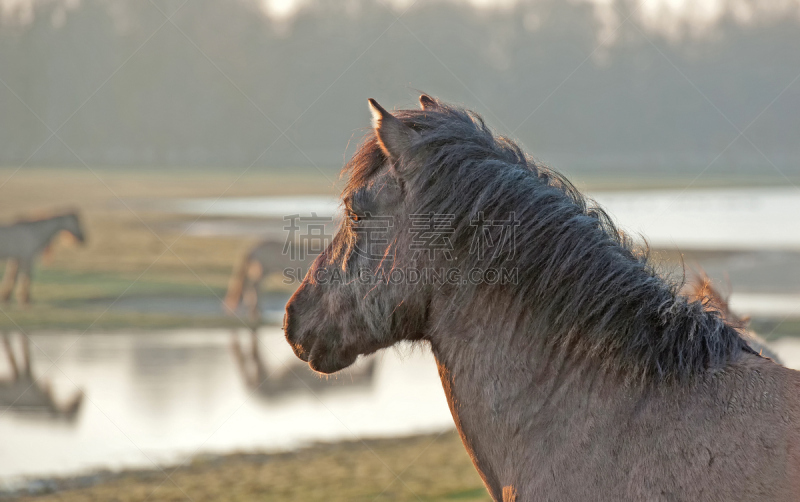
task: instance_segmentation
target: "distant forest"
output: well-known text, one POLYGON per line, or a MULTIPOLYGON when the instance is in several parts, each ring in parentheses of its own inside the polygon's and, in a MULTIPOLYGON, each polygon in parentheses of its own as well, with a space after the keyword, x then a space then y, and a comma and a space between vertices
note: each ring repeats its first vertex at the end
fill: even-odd
POLYGON ((571 169, 699 169, 723 152, 711 169, 774 172, 770 162, 785 172, 800 172, 800 15, 766 16, 745 23, 726 13, 704 33, 668 36, 643 24, 633 0, 615 0, 612 6, 622 24, 604 27, 590 4, 557 0, 520 1, 508 8, 478 9, 450 1, 420 0, 407 9, 364 0, 308 0, 288 19, 271 19, 255 2, 240 0, 86 0, 38 2, 25 20, 6 11, 0 29, 0 131, 0 166, 41 165, 156 166, 339 166, 370 125, 366 99, 373 96, 387 107, 414 106, 419 90, 475 109, 499 132, 519 140, 530 153, 550 163, 571 169), (64 140, 56 139, 35 114, 64 140))

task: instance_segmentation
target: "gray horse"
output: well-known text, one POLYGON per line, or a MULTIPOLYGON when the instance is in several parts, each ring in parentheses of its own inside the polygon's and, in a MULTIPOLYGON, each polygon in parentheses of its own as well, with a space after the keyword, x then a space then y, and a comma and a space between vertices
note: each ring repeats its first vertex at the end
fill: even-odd
POLYGON ((0 299, 4 302, 9 302, 19 276, 18 302, 24 305, 30 302, 30 286, 32 267, 37 258, 50 246, 53 239, 64 230, 73 236, 78 242, 83 243, 85 239, 77 213, 70 212, 57 216, 35 220, 22 220, 16 223, 0 227, 0 259, 7 259, 6 271, 0 289, 0 299))
POLYGON ((491 496, 497 501, 751 501, 800 500, 800 374, 759 355, 721 314, 679 293, 679 285, 659 275, 644 252, 636 248, 603 211, 586 199, 563 177, 531 160, 510 140, 495 137, 476 114, 422 96, 422 110, 403 110, 392 115, 370 99, 375 127, 346 167, 349 180, 342 198, 349 217, 287 305, 283 330, 296 355, 318 371, 331 374, 350 365, 359 357, 408 339, 431 346, 456 427, 491 496))

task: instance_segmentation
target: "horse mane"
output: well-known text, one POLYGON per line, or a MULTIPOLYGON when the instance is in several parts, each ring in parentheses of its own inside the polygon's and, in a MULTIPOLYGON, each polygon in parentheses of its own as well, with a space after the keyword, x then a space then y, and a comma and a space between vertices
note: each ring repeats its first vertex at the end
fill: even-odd
POLYGON ((713 286, 712 281, 708 275, 703 272, 694 273, 694 276, 686 285, 683 291, 688 298, 692 300, 700 301, 706 310, 718 312, 721 317, 725 319, 727 323, 743 331, 749 329, 750 317, 741 317, 731 311, 729 304, 729 298, 722 294, 718 289, 713 286))
MULTIPOLYGON (((649 249, 636 247, 605 212, 557 172, 531 159, 510 139, 495 136, 478 114, 439 102, 432 110, 399 110, 393 115, 422 134, 398 162, 403 164, 405 190, 415 213, 453 215, 452 253, 460 270, 516 269, 517 281, 502 288, 476 284, 458 288, 460 316, 491 314, 505 320, 524 320, 522 335, 532 337, 561 361, 590 364, 635 381, 651 382, 686 378, 728 365, 748 349, 739 332, 715 309, 705 309, 702 300, 691 300, 679 292, 683 283, 659 273, 649 261, 649 249), (508 221, 512 214, 518 223, 515 241, 498 239, 500 248, 483 256, 470 252, 478 221, 508 221)), ((387 162, 373 133, 369 135, 342 172, 349 177, 343 196, 353 195, 387 162)))

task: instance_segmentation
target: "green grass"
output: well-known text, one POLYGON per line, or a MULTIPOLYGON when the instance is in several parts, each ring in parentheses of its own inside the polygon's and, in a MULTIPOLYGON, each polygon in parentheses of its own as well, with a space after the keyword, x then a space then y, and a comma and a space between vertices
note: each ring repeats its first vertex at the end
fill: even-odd
POLYGON ((198 281, 190 282, 181 277, 172 277, 168 274, 155 272, 137 276, 129 273, 89 272, 55 269, 41 269, 35 273, 32 289, 32 304, 23 308, 14 301, 0 307, 0 328, 5 329, 21 328, 25 330, 40 329, 96 330, 134 327, 147 328, 235 326, 240 324, 237 319, 221 315, 211 315, 203 316, 162 313, 141 313, 122 310, 113 304, 128 300, 140 298, 202 298, 214 303, 225 294, 225 288, 218 284, 211 286, 198 281))

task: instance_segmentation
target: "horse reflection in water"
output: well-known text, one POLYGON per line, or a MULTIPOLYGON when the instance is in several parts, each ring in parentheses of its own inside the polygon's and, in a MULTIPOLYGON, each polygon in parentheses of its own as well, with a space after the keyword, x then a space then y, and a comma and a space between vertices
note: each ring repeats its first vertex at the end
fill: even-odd
POLYGON ((71 398, 63 401, 56 398, 48 380, 33 377, 30 360, 30 342, 27 336, 20 336, 21 344, 21 357, 16 356, 8 333, 3 333, 2 338, 3 349, 6 354, 11 373, 11 377, 0 381, 0 414, 10 411, 28 415, 68 421, 74 421, 83 401, 83 393, 79 391, 73 394, 71 398))
POLYGON ((298 393, 310 393, 315 395, 346 390, 366 390, 372 386, 376 360, 371 358, 359 367, 346 371, 334 378, 323 378, 317 373, 310 369, 308 365, 295 360, 289 361, 278 367, 271 368, 261 353, 261 344, 255 329, 250 329, 248 343, 242 343, 238 334, 234 331, 231 337, 231 350, 238 370, 245 384, 250 391, 263 398, 269 400, 298 395, 298 393))

